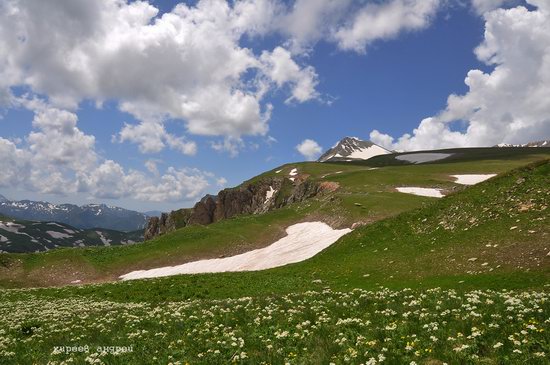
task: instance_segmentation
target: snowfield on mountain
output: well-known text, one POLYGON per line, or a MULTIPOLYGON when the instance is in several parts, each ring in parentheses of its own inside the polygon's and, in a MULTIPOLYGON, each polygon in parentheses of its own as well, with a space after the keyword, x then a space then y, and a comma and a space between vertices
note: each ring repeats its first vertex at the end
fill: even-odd
POLYGON ((489 179, 497 175, 495 174, 463 174, 461 175, 450 175, 455 178, 456 178, 456 183, 466 185, 474 185, 489 179))
POLYGON ((432 188, 414 187, 397 187, 396 190, 402 193, 411 194, 419 196, 441 198, 445 196, 441 193, 441 189, 432 188))
POLYGON ((336 230, 321 222, 306 222, 293 225, 286 229, 287 235, 269 246, 231 257, 197 261, 175 266, 136 271, 123 275, 119 278, 126 280, 160 277, 182 274, 213 273, 218 272, 247 271, 263 270, 302 261, 312 257, 332 244, 345 234, 349 233, 352 229, 344 229, 336 230))
POLYGON ((364 141, 356 137, 345 137, 326 152, 317 160, 320 162, 344 161, 363 160, 367 160, 375 156, 390 154, 390 151, 380 146, 369 141, 364 141))
POLYGON ((447 153, 410 153, 397 156, 396 159, 413 163, 417 164, 418 163, 432 162, 444 159, 452 155, 447 153))

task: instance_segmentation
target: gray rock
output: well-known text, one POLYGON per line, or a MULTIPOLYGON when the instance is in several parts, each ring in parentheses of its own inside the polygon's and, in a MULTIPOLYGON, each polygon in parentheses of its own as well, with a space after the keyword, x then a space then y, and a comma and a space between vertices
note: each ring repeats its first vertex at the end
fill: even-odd
POLYGON ((190 209, 182 209, 163 214, 160 218, 151 217, 145 230, 145 241, 164 234, 189 225, 206 225, 243 214, 260 214, 314 197, 325 191, 334 191, 337 187, 324 183, 320 183, 307 179, 307 176, 300 176, 294 181, 280 177, 267 178, 234 188, 224 189, 215 196, 211 195, 206 195, 190 209), (271 198, 267 200, 267 193, 272 189, 276 190, 271 198))

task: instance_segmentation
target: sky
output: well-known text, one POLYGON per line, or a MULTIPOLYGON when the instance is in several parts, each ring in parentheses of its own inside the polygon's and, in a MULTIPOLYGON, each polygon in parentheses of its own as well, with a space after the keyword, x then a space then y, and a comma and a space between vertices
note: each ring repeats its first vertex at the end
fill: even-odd
POLYGON ((0 193, 11 200, 26 199, 78 204, 103 203, 140 211, 157 210, 167 211, 190 206, 205 194, 236 185, 253 176, 288 162, 313 160, 345 136, 357 136, 390 149, 407 151, 455 147, 490 146, 500 143, 523 143, 550 138, 550 3, 546 0, 265 0, 137 1, 115 0, 58 0, 55 5, 44 0, 0 0, 0 193))

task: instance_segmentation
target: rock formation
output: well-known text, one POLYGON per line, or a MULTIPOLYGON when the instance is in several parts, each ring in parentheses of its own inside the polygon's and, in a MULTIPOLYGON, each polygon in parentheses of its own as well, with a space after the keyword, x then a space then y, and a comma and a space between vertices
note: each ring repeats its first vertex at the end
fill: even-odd
POLYGON ((307 175, 298 176, 293 182, 287 178, 279 177, 265 178, 236 187, 222 190, 216 196, 206 195, 190 209, 182 209, 163 214, 159 217, 151 217, 144 233, 145 241, 186 226, 195 224, 206 225, 242 214, 259 214, 316 196, 322 192, 333 191, 337 189, 337 184, 331 183, 320 183, 308 179, 307 175))

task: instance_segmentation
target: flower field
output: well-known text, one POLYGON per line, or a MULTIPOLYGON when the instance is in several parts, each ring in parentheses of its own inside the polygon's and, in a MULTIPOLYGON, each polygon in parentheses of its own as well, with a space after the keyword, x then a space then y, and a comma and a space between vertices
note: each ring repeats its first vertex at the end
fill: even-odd
POLYGON ((405 289, 397 291, 381 288, 377 291, 355 290, 348 292, 336 292, 328 289, 268 298, 208 299, 161 303, 123 303, 91 298, 76 297, 63 299, 37 295, 31 290, 8 290, 0 292, 0 364, 250 364, 473 364, 548 364, 550 352, 550 294, 545 291, 506 291, 478 290, 467 292, 439 289, 417 290, 405 289))

